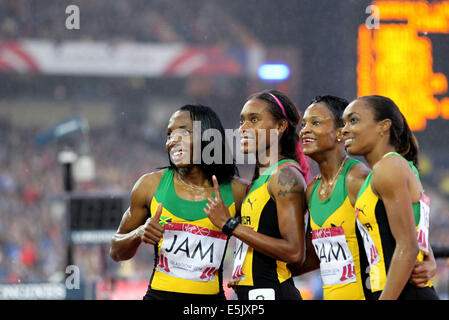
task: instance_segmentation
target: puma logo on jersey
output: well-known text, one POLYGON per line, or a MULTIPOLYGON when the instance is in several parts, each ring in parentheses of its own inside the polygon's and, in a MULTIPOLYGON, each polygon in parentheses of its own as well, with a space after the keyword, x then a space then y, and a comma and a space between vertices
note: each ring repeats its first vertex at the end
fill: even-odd
MULTIPOLYGON (((331 222, 331 227, 338 227, 332 223, 331 222)), ((344 222, 343 220, 340 225, 341 227, 344 222)))
MULTIPOLYGON (((252 210, 253 208, 253 202, 250 201, 250 198, 248 198, 247 201, 250 205, 251 207, 252 210)), ((254 199, 254 203, 256 200, 257 199, 254 199)))
POLYGON ((359 212, 360 212, 365 216, 366 216, 366 212, 365 214, 364 210, 362 210, 366 208, 366 205, 364 205, 363 208, 363 209, 362 209, 358 208, 356 208, 355 213, 356 213, 356 217, 357 217, 359 212))

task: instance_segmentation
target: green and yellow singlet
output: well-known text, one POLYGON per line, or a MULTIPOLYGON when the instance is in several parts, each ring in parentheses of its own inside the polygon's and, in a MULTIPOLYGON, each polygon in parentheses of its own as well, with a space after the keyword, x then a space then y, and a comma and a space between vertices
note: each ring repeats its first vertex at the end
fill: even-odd
MULTIPOLYGON (((150 289, 171 292, 193 294, 214 295, 222 292, 222 265, 228 239, 219 228, 215 227, 203 211, 208 201, 188 201, 177 196, 174 187, 174 169, 165 169, 158 187, 150 205, 151 215, 155 214, 159 203, 163 203, 163 210, 161 214, 161 223, 165 227, 163 237, 155 248, 156 258, 152 277, 150 283, 150 289)), ((223 202, 228 206, 231 216, 235 216, 235 206, 231 182, 219 185, 223 202)))
POLYGON ((313 244, 317 255, 320 261, 320 268, 323 285, 324 300, 364 300, 365 296, 362 281, 361 273, 360 254, 357 236, 355 209, 350 202, 346 185, 346 176, 353 166, 361 162, 350 158, 346 162, 331 194, 326 201, 321 201, 318 197, 318 188, 321 182, 321 178, 317 180, 313 187, 309 202, 310 224, 312 231, 313 244))
MULTIPOLYGON (((377 262, 373 263, 374 257, 368 257, 371 266, 369 274, 369 282, 371 291, 380 293, 384 288, 387 278, 387 274, 395 248, 396 243, 389 226, 386 210, 382 200, 375 194, 371 186, 372 174, 371 172, 366 179, 358 195, 355 206, 357 218, 370 235, 375 246, 374 254, 377 262)), ((417 261, 422 261, 428 248, 429 199, 423 194, 420 201, 413 204, 413 208, 418 241, 420 249, 419 253, 417 257, 417 261)), ((417 169, 410 161, 409 163, 419 180, 419 175, 417 169)), ((390 152, 383 157, 396 156, 403 157, 397 153, 390 152)), ((419 289, 408 284, 403 292, 409 290, 419 289)), ((432 287, 430 280, 425 287, 432 287)))

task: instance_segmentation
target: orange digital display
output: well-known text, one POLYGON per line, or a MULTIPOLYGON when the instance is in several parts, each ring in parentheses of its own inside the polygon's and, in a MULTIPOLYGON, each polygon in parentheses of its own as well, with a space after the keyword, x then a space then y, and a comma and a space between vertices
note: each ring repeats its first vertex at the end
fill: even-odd
MULTIPOLYGON (((434 96, 448 94, 448 83, 446 75, 439 73, 434 73, 432 44, 427 35, 431 33, 440 34, 449 34, 449 1, 432 2, 422 1, 376 1, 372 3, 379 23, 377 28, 371 28, 366 23, 360 26, 358 32, 358 54, 357 77, 358 96, 377 94, 387 96, 394 100, 405 116, 412 130, 424 130, 426 126, 426 119, 434 119, 440 116, 449 120, 449 97, 439 99, 434 96)), ((446 57, 449 63, 449 51, 446 57)))

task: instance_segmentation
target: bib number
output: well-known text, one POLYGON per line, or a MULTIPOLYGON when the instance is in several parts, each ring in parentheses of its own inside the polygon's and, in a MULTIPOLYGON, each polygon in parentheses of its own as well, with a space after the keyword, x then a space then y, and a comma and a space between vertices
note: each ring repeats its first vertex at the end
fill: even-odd
POLYGON ((226 246, 227 236, 221 232, 202 227, 195 225, 184 223, 170 223, 164 225, 164 234, 158 257, 157 266, 157 271, 179 278, 198 281, 214 281, 222 260, 226 246))
POLYGON ((343 228, 341 227, 335 227, 312 230, 312 240, 317 256, 320 261, 320 269, 323 286, 328 286, 354 282, 356 281, 355 266, 352 255, 347 244, 343 228))
POLYGON ((380 261, 380 257, 373 240, 371 236, 365 226, 357 219, 356 218, 356 223, 363 240, 363 244, 366 255, 368 259, 368 262, 371 268, 380 261))
POLYGON ((235 245, 234 258, 234 262, 232 274, 232 281, 235 281, 244 280, 245 276, 242 271, 243 266, 246 256, 248 249, 248 245, 239 239, 236 239, 235 245))

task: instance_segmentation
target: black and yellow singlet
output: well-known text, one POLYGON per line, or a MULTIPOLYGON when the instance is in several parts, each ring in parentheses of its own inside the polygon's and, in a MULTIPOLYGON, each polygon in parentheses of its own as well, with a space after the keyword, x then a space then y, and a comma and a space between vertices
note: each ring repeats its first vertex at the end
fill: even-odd
MULTIPOLYGON (((366 281, 375 298, 379 297, 385 285, 388 271, 395 248, 396 243, 389 226, 386 210, 382 200, 375 194, 371 186, 372 173, 370 173, 362 186, 357 198, 355 206, 357 218, 365 227, 372 239, 376 248, 379 258, 377 263, 372 264, 369 273, 369 280, 366 281)), ((399 299, 438 299, 430 280, 424 288, 418 288, 408 283, 403 290, 399 299)), ((421 201, 413 204, 415 224, 417 230, 420 223, 422 214, 421 210, 425 210, 421 201)), ((425 254, 421 248, 417 257, 417 261, 423 261, 425 254)), ((417 169, 413 164, 413 162, 409 161, 411 167, 419 180, 419 174, 417 169)), ((391 156, 403 157, 397 153, 390 152, 384 155, 384 157, 391 156)), ((417 234, 419 244, 423 242, 417 234)))
POLYGON ((355 211, 354 207, 351 205, 346 185, 346 176, 353 166, 361 162, 350 157, 344 166, 331 195, 325 201, 321 201, 318 197, 318 189, 322 179, 318 179, 314 184, 309 201, 310 224, 312 231, 314 249, 320 261, 320 268, 323 285, 324 300, 364 300, 365 296, 362 281, 361 272, 360 255, 357 233, 355 211))
MULTIPOLYGON (((167 292, 174 293, 204 295, 223 295, 222 276, 223 261, 228 239, 218 228, 214 226, 204 212, 207 200, 199 201, 189 201, 178 197, 175 191, 173 179, 174 175, 174 169, 165 169, 154 197, 150 204, 151 216, 155 214, 159 203, 163 203, 163 210, 161 214, 161 224, 165 227, 163 237, 155 248, 155 265, 149 287, 149 291, 167 292)), ((229 208, 231 216, 235 216, 235 207, 231 182, 220 185, 220 191, 224 202, 229 208)))
MULTIPOLYGON (((256 288, 262 288, 262 290, 273 290, 273 294, 270 299, 301 299, 299 292, 294 286, 291 273, 287 266, 286 262, 274 259, 263 254, 246 245, 237 239, 236 250, 234 257, 236 260, 236 254, 241 256, 242 262, 239 272, 239 280, 236 282, 237 286, 237 294, 240 299, 244 300, 248 299, 252 300, 250 291, 256 288), (245 252, 242 257, 242 247, 246 247, 245 252)), ((276 238, 281 238, 278 220, 276 203, 271 197, 268 191, 268 183, 272 173, 281 164, 288 161, 292 162, 292 166, 299 167, 296 161, 289 159, 284 159, 268 168, 259 178, 254 181, 250 190, 243 201, 241 211, 241 216, 242 224, 251 228, 255 231, 276 238)), ((234 268, 237 262, 234 261, 234 268)))

